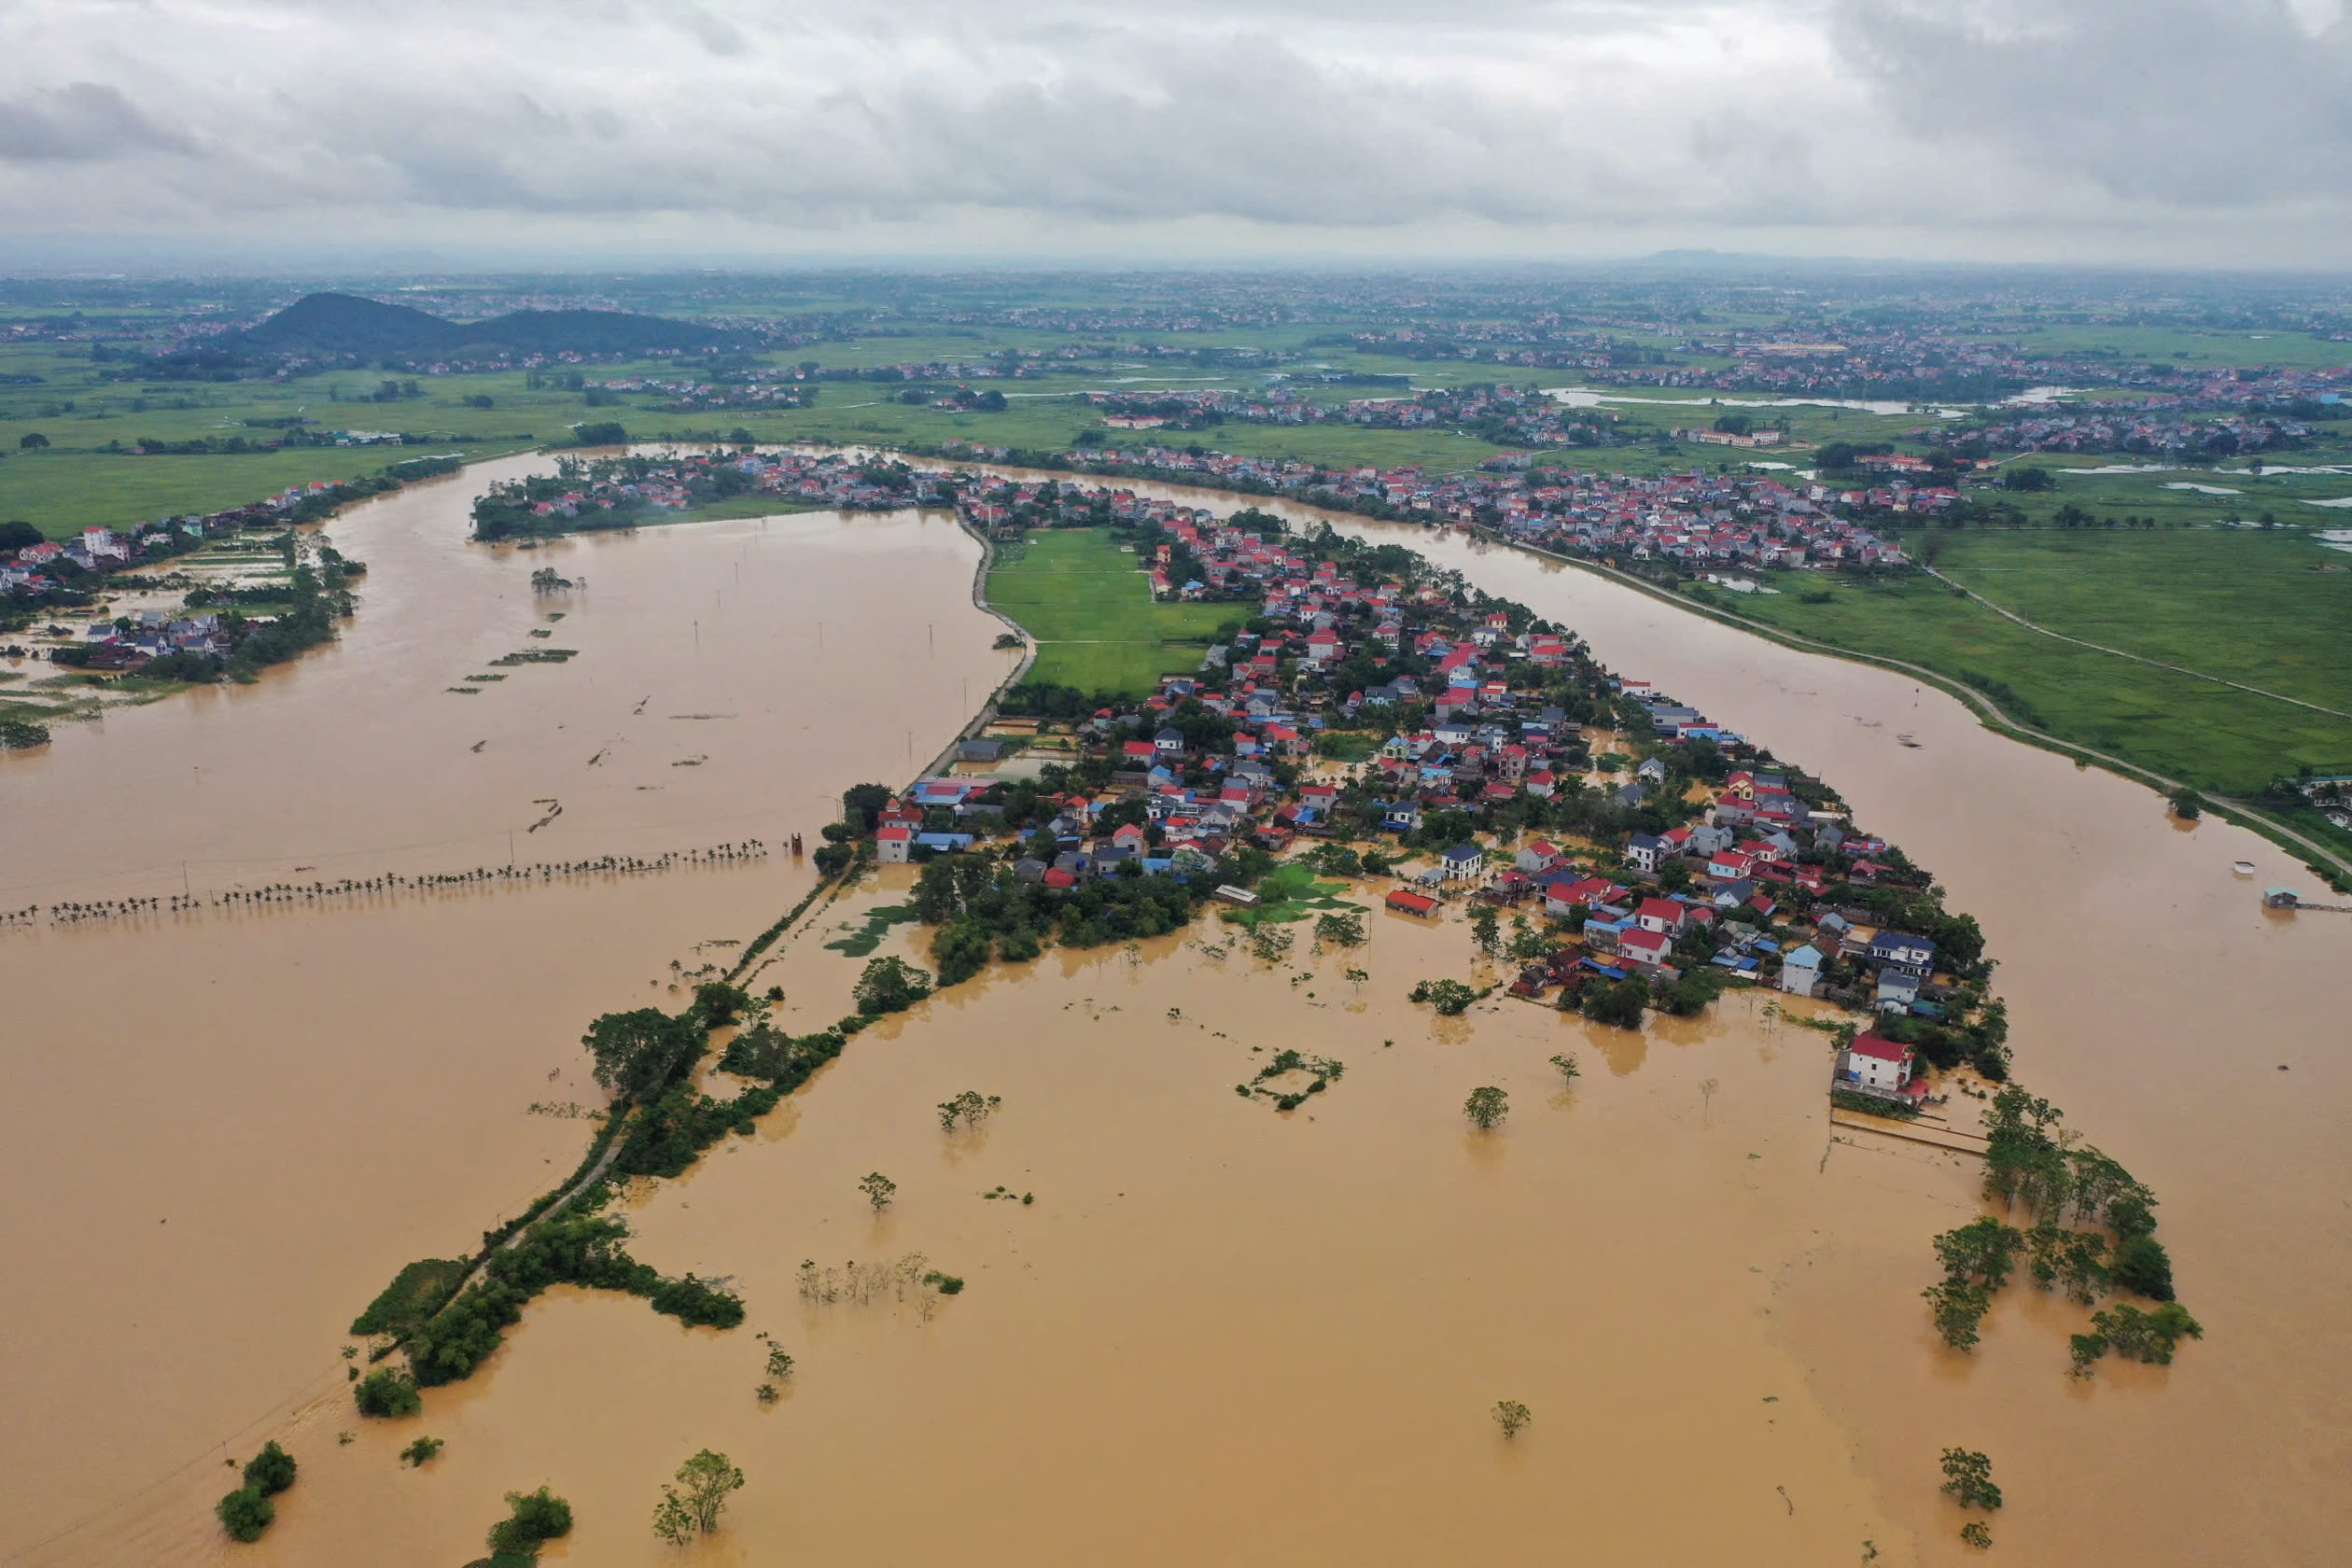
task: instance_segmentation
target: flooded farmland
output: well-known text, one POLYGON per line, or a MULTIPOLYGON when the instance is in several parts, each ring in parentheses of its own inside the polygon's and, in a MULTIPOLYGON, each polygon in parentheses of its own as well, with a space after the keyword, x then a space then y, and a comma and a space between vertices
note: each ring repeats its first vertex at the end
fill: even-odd
MULTIPOLYGON (((1600 654, 1825 775, 1983 922, 2011 1009, 2021 1076, 2156 1188, 2185 1297, 2208 1331, 2168 1369, 2107 1365, 2089 1385, 2063 1375, 2078 1310, 2012 1287, 1970 1359, 1938 1348, 1917 1294, 1935 1275, 1927 1237, 1973 1212, 1973 1175, 1956 1156, 1831 1138, 1822 1040, 1733 996, 1702 1019, 1621 1032, 1499 1000, 1449 1021, 1403 1001, 1415 979, 1468 972, 1464 928, 1376 915, 1361 987, 1308 952, 1271 967, 1195 932, 992 973, 863 1035, 782 1110, 625 1204, 645 1262, 733 1281, 751 1317, 734 1332, 682 1329, 634 1298, 551 1291, 485 1370, 395 1424, 350 1415, 335 1332, 401 1260, 451 1252, 577 1158, 584 1127, 524 1108, 593 1097, 575 1036, 595 1013, 657 997, 697 942, 749 938, 808 885, 787 858, 627 879, 0 935, 11 1008, 11 1296, 5 1550, 35 1561, 465 1562, 509 1490, 552 1483, 580 1512, 565 1561, 650 1564, 674 1556, 646 1528, 662 1480, 696 1448, 724 1449, 750 1479, 702 1561, 1548 1561, 1956 1562, 1963 1554, 1933 1462, 1952 1443, 1991 1452, 2010 1497, 1995 1532, 2011 1561, 2330 1562, 2347 1530, 2344 1127, 2351 1093, 2333 1000, 2352 923, 2262 915, 2230 861, 2298 881, 2277 851, 2217 821, 2178 830, 2149 792, 1982 732, 1953 701, 1891 674, 1787 651, 1530 556, 1362 523, 1576 628, 1600 654), (261 1545, 231 1548, 205 1514, 221 1467, 275 1432, 305 1465, 261 1545), (914 1253, 971 1281, 934 1312, 801 1298, 798 1270, 914 1253), (1346 1076, 1295 1113, 1232 1093, 1281 1046, 1344 1060, 1346 1076), (965 1087, 1004 1101, 976 1132, 943 1135, 932 1107, 965 1087), (760 1330, 797 1358, 784 1399, 759 1405, 760 1330), (1511 1096, 1496 1134, 1470 1131, 1462 1098, 1490 1083, 1511 1096), (1486 1417, 1497 1398, 1524 1400, 1535 1424, 1505 1445, 1486 1417), (424 1432, 448 1448, 415 1472, 393 1453, 424 1432), (878 1215, 855 1183, 877 1169, 900 1187, 878 1215)), ((7 886, 168 891, 185 857, 226 881, 484 864, 518 829, 525 859, 660 849, 813 830, 844 783, 919 766, 1007 665, 968 596, 975 548, 945 520, 815 516, 660 529, 503 558, 457 542, 472 476, 349 514, 332 531, 374 570, 344 643, 256 688, 144 709, 0 770, 10 822, 60 821, 54 836, 11 831, 7 886), (459 697, 442 689, 548 627, 580 656, 459 697), (529 594, 537 565, 587 580, 567 603, 529 594)), ((820 946, 826 925, 899 893, 891 872, 789 945, 772 970, 794 1029, 839 1016, 858 964, 820 946)))
MULTIPOLYGON (((250 1447, 308 1393, 341 1384, 343 1327, 406 1258, 454 1251, 577 1162, 588 1124, 527 1110, 597 1101, 577 1039, 597 1012, 668 999, 669 965, 719 961, 792 903, 815 875, 776 847, 837 815, 839 791, 864 777, 899 777, 934 753, 1017 656, 990 650, 1001 625, 970 603, 977 547, 947 519, 806 514, 596 537, 525 553, 464 543, 469 498, 519 461, 420 485, 343 513, 329 531, 373 569, 343 640, 250 687, 208 689, 61 731, 53 747, 0 761, 7 907, 581 861, 763 840, 765 859, 530 887, 476 886, 0 932, 11 1093, 0 1121, 14 1191, 0 1227, 11 1271, 0 1376, 0 1558, 107 1510, 185 1465, 217 1468, 219 1445, 250 1447), (539 646, 577 650, 569 661, 494 667, 498 657, 539 646), (551 565, 582 586, 535 596, 531 571, 551 565), (471 696, 445 691, 474 673, 505 673, 471 696)), ((153 1561, 150 1551, 77 1531, 53 1561, 153 1561)))

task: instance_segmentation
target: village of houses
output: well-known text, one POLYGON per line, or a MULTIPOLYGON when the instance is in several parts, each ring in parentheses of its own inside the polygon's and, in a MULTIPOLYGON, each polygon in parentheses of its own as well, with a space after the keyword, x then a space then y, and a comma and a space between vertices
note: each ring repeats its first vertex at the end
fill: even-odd
POLYGON ((87 608, 58 606, 59 591, 98 587, 105 579, 147 566, 164 566, 188 581, 227 583, 244 579, 243 563, 186 561, 188 554, 232 539, 242 531, 281 526, 304 504, 334 495, 338 487, 329 481, 292 485, 259 501, 211 513, 171 516, 120 529, 92 526, 67 542, 46 541, 20 548, 0 562, 0 598, 52 607, 49 613, 83 623, 70 643, 88 651, 85 668, 133 671, 154 658, 175 652, 226 656, 231 643, 219 614, 198 610, 181 612, 150 607, 115 618, 95 615, 87 608))
MULTIPOLYGON (((1566 554, 1678 562, 1695 571, 1714 567, 1845 569, 1906 565, 1901 547, 1849 514, 1938 512, 1958 502, 1958 491, 1926 483, 1928 463, 1897 454, 1862 460, 1883 469, 1886 482, 1856 490, 1763 473, 1710 474, 1701 469, 1656 477, 1533 468, 1526 455, 1505 455, 1469 473, 1431 474, 1417 467, 1336 469, 1306 462, 1148 446, 1071 452, 1064 459, 1080 474, 1109 472, 1282 496, 1469 531, 1482 526, 1514 541, 1566 554)), ((1003 449, 960 448, 972 458, 1001 462, 1013 455, 1003 449)))
MULTIPOLYGON (((1858 832, 1817 781, 1803 793, 1743 737, 1629 679, 1600 670, 1575 637, 1508 605, 1463 609, 1459 589, 1413 557, 1326 535, 1310 544, 1258 514, 1253 525, 1122 489, 874 466, 838 455, 749 454, 685 456, 633 472, 601 468, 553 503, 577 511, 628 495, 655 507, 689 506, 711 465, 734 465, 762 491, 837 507, 952 505, 976 528, 1001 537, 1060 522, 1130 529, 1155 595, 1234 601, 1252 628, 1208 651, 1197 675, 1168 677, 1150 699, 1068 717, 1056 756, 1087 783, 1055 801, 1053 861, 1020 858, 1015 874, 1050 889, 1073 888, 1132 859, 1144 873, 1202 874, 1241 844, 1282 854, 1325 843, 1389 842, 1364 863, 1403 870, 1386 907, 1419 917, 1471 898, 1541 919, 1550 938, 1508 985, 1512 996, 1574 1006, 1589 987, 1639 978, 1658 988, 1697 971, 1893 1019, 1946 1018, 1974 1004, 1972 983, 1939 967, 1936 943, 1872 917, 1872 889, 1927 885, 1881 841, 1858 832), (1211 716, 1214 745, 1188 741, 1177 713, 1211 716), (1107 833, 1095 820, 1122 800, 1143 805, 1107 833)), ((1577 527, 1585 539, 1760 563, 1881 548, 1771 479, 1574 475, 1532 494, 1483 476, 1425 486, 1407 472, 1361 479, 1409 502, 1504 507, 1507 528, 1577 527)), ((958 772, 923 780, 875 842, 886 863, 975 847, 963 819, 987 822, 1007 750, 1043 740, 1041 720, 1007 719, 968 742, 958 772)), ((188 539, 277 519, 307 497, 300 487, 253 507, 20 552, 18 574, 62 555, 100 571, 186 549, 188 539)), ((1914 1099, 1925 1093, 1912 1049, 1871 1029, 1840 1055, 1840 1086, 1867 1095, 1914 1099)), ((161 651, 216 648, 217 622, 156 614, 88 631, 133 663, 161 651)))
MULTIPOLYGON (((1982 994, 1974 955, 1953 974, 1934 941, 1873 915, 1878 890, 1902 889, 1933 906, 1927 879, 1879 839, 1856 830, 1827 790, 1774 765, 1744 738, 1632 679, 1601 671, 1573 636, 1491 600, 1465 612, 1440 581, 1365 580, 1310 548, 1154 502, 1141 536, 1151 570, 1183 549, 1222 590, 1248 599, 1256 627, 1214 651, 1198 676, 1169 676, 1146 701, 1109 703, 1061 721, 1001 717, 961 746, 953 770, 921 779, 883 817, 875 849, 885 864, 1001 847, 1020 880, 1064 892, 1102 875, 1211 876, 1242 845, 1393 880, 1383 907, 1420 920, 1487 903, 1544 932, 1540 956, 1522 949, 1508 963, 1510 997, 1571 1009, 1591 989, 1637 978, 1662 996, 1692 973, 1840 1004, 1857 1017, 1831 1086, 1899 1110, 1931 1094, 1919 1052, 1897 1038, 1921 1020, 1960 1021, 1982 994), (1003 822, 1006 782, 1047 780, 1029 821, 1003 822), (1345 679, 1368 666, 1401 672, 1369 685, 1345 679), (1035 826, 1050 828, 1057 852, 1036 854, 1035 826)), ((1247 907, 1255 895, 1224 885, 1215 896, 1247 907)))

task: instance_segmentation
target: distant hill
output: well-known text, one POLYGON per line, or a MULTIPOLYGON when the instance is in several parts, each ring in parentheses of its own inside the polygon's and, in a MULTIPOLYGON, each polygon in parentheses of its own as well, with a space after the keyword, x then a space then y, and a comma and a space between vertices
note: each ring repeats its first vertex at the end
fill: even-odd
POLYGON ((314 355, 404 356, 448 354, 459 350, 511 349, 527 353, 623 353, 706 347, 721 343, 723 334, 707 327, 637 314, 583 310, 517 312, 474 323, 455 323, 410 307, 342 293, 308 295, 244 332, 224 341, 222 346, 254 355, 310 354, 314 355))
POLYGON ((364 355, 404 352, 427 352, 446 348, 458 341, 456 325, 413 308, 341 293, 310 294, 235 337, 235 346, 261 353, 306 352, 364 355))

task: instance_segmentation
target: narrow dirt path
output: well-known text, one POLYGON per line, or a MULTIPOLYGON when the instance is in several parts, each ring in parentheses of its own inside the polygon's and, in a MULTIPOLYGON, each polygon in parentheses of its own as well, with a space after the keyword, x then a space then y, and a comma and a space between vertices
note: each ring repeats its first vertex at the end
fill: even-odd
POLYGON ((2021 616, 1930 567, 1922 566, 1920 570, 2009 622, 2044 636, 2096 651, 2335 717, 2352 721, 2352 714, 2210 674, 2064 634, 2021 616))

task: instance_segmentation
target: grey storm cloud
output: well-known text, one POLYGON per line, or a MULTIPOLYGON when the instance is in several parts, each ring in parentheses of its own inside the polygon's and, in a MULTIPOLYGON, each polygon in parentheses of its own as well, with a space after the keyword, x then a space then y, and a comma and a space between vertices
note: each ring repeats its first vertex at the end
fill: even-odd
POLYGON ((1421 0, 95 0, 73 7, 0 0, 0 228, 101 229, 126 210, 189 230, 267 222, 453 227, 703 219, 783 234, 917 225, 951 245, 967 225, 1016 233, 1193 223, 1261 233, 1602 234, 1668 225, 1691 233, 2041 231, 2195 224, 2274 202, 2344 205, 2351 41, 2337 0, 1463 0, 1438 9, 1421 0))
POLYGON ((76 81, 62 89, 38 89, 16 98, 0 98, 0 161, 25 162, 83 162, 138 153, 189 151, 186 141, 163 132, 136 109, 117 88, 91 81, 76 81))
POLYGON ((2172 203, 2224 211, 2274 197, 2352 193, 2352 26, 2338 5, 2292 6, 2273 0, 1843 0, 1837 36, 1899 121, 1920 138, 1977 144, 2016 161, 2075 175, 2125 201, 2172 203))

